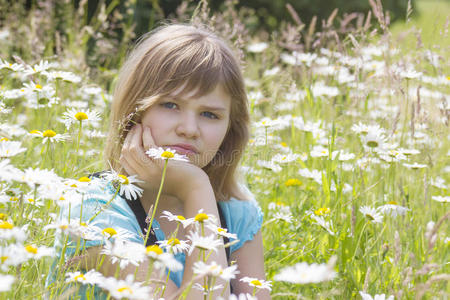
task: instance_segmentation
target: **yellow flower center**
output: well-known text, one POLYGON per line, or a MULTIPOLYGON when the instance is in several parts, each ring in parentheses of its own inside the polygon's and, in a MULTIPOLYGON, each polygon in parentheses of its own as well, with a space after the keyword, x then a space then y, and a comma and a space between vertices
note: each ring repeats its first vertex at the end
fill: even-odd
POLYGON ((146 253, 153 252, 157 254, 158 255, 162 254, 163 252, 163 250, 157 245, 153 245, 146 247, 146 253))
POLYGON ((226 233, 227 231, 227 230, 220 227, 216 229, 218 230, 217 231, 220 233, 226 233))
POLYGON ((319 216, 322 216, 329 213, 330 211, 331 210, 327 207, 324 207, 320 208, 314 211, 315 214, 319 216))
POLYGON ((122 179, 123 179, 122 185, 123 184, 129 184, 129 180, 128 180, 127 176, 121 174, 117 175, 122 179))
POLYGON ((398 205, 398 203, 394 201, 389 201, 388 204, 397 205, 398 205))
POLYGON ((6 220, 8 216, 6 214, 2 213, 0 213, 0 220, 5 221, 6 221, 6 220))
POLYGON ((195 221, 199 222, 203 222, 209 218, 207 214, 203 213, 200 213, 196 215, 194 219, 195 221))
POLYGON ((299 186, 303 183, 298 179, 294 178, 293 179, 289 179, 285 182, 285 186, 299 186))
POLYGON ((178 220, 182 220, 182 221, 186 220, 184 216, 179 215, 176 217, 178 220))
POLYGON ((117 231, 114 229, 109 227, 107 228, 106 228, 102 230, 102 234, 107 234, 112 237, 113 236, 117 234, 117 231))
POLYGON ((36 84, 35 87, 37 89, 42 89, 42 86, 40 84, 36 84))
POLYGON ((84 176, 82 177, 81 177, 77 180, 80 182, 89 182, 92 180, 89 178, 84 176))
POLYGON ((37 130, 33 130, 29 132, 32 134, 37 134, 41 133, 37 130))
POLYGON ((249 282, 255 286, 262 286, 262 283, 258 280, 256 279, 249 282))
POLYGON ((79 279, 86 280, 85 276, 83 275, 85 274, 80 274, 76 276, 75 276, 73 280, 76 281, 79 279))
POLYGON ((174 246, 180 244, 180 241, 176 238, 172 238, 168 240, 168 244, 172 246, 174 246))
POLYGON ((68 225, 60 225, 59 228, 63 230, 67 229, 68 227, 68 225))
POLYGON ((370 141, 370 139, 367 143, 367 146, 373 148, 378 147, 379 143, 376 141, 370 141))
POLYGON ((126 286, 125 287, 121 287, 116 290, 119 292, 123 292, 127 291, 131 294, 133 293, 132 289, 130 287, 126 286))
POLYGON ((11 201, 15 202, 19 200, 19 198, 17 197, 10 197, 10 201, 11 201))
POLYGON ((58 199, 61 201, 64 201, 65 199, 66 198, 62 196, 58 199))
POLYGON ((1 138, 0 137, 0 142, 3 141, 8 141, 9 139, 5 137, 1 138))
POLYGON ((34 203, 36 201, 32 198, 28 198, 27 201, 31 203, 34 203))
POLYGON ((287 147, 288 146, 287 143, 283 142, 279 143, 282 145, 280 146, 287 147))
POLYGON ((371 221, 375 220, 373 216, 369 214, 365 214, 366 217, 371 221))
POLYGON ((0 224, 0 229, 10 229, 14 228, 14 225, 6 221, 1 221, 0 224))
POLYGON ((2 264, 3 263, 10 257, 6 256, 0 256, 0 260, 2 264))
POLYGON ((35 254, 37 254, 38 250, 37 248, 31 245, 27 245, 26 247, 25 245, 25 250, 30 253, 35 254))
POLYGON ((82 112, 78 112, 75 114, 75 118, 79 121, 85 120, 89 118, 88 117, 86 113, 82 112))
POLYGON ((173 153, 169 151, 164 151, 161 155, 161 157, 169 159, 174 157, 174 153, 173 153))
POLYGON ((46 137, 54 137, 56 134, 56 132, 52 130, 47 130, 43 132, 43 136, 46 137))

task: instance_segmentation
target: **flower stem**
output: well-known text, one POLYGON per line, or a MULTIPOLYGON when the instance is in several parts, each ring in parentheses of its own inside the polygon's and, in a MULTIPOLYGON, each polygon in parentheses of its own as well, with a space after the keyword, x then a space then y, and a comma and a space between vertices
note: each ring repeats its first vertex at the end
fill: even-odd
POLYGON ((155 216, 156 210, 158 205, 164 182, 166 172, 168 161, 168 159, 166 159, 163 170, 162 175, 161 181, 154 207, 153 208, 152 215, 148 225, 148 230, 147 230, 144 242, 144 245, 146 245, 152 226, 153 221, 155 216))

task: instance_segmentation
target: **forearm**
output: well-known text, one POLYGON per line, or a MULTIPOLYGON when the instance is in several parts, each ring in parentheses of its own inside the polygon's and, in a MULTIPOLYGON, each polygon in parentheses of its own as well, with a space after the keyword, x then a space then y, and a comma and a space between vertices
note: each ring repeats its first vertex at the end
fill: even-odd
MULTIPOLYGON (((218 211, 217 204, 213 190, 210 184, 206 184, 201 188, 192 190, 184 202, 184 212, 186 217, 191 218, 195 217, 200 209, 203 209, 203 213, 214 216, 216 220, 220 220, 218 211)), ((185 266, 183 280, 183 285, 190 282, 194 276, 192 268, 195 262, 198 261, 200 250, 195 249, 190 256, 187 256, 185 266)), ((223 268, 227 268, 227 262, 225 250, 223 247, 219 247, 218 251, 210 254, 206 263, 211 263, 213 260, 223 268)), ((200 291, 192 288, 187 299, 201 299, 204 294, 200 291)), ((218 277, 215 284, 222 284, 226 289, 224 294, 225 298, 228 298, 229 292, 229 284, 218 277)), ((213 299, 214 299, 221 295, 223 289, 220 289, 214 292, 213 299)), ((205 234, 209 235, 214 233, 205 227, 205 234)), ((203 286, 204 284, 204 279, 200 279, 195 282, 197 282, 203 286)))

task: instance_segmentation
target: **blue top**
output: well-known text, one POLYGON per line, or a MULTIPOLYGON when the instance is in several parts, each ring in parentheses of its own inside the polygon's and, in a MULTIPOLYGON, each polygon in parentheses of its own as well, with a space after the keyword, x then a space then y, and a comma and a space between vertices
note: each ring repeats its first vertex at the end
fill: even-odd
MULTIPOLYGON (((254 236, 261 228, 263 215, 259 206, 255 200, 242 201, 232 198, 228 201, 218 201, 227 225, 228 232, 236 234, 238 238, 238 242, 230 246, 230 254, 242 247, 245 242, 252 240, 254 236)), ((88 224, 102 230, 109 227, 113 227, 116 231, 123 230, 129 234, 128 241, 144 244, 144 235, 134 214, 124 198, 117 194, 114 199, 107 208, 105 208, 88 224)), ((116 190, 112 185, 112 183, 100 178, 92 178, 88 191, 84 198, 81 212, 81 204, 77 205, 71 207, 69 213, 69 206, 62 207, 59 216, 60 220, 68 220, 70 213, 70 219, 80 220, 80 211, 82 215, 82 221, 86 222, 98 212, 108 202, 113 198, 116 190)), ((76 250, 78 239, 73 239, 69 236, 68 242, 66 246, 65 255, 66 260, 73 256, 76 250)), ((161 230, 158 222, 154 220, 152 226, 158 241, 165 240, 165 233, 161 230)), ((176 272, 171 272, 169 276, 172 281, 179 287, 181 284, 184 270, 176 272)), ((103 240, 81 240, 79 245, 85 243, 85 247, 97 246, 105 244, 103 240)), ((179 253, 175 257, 184 267, 185 261, 185 253, 179 253)), ((60 254, 62 248, 62 241, 57 237, 55 241, 55 246, 60 254)), ((53 280, 49 276, 49 282, 53 280)))

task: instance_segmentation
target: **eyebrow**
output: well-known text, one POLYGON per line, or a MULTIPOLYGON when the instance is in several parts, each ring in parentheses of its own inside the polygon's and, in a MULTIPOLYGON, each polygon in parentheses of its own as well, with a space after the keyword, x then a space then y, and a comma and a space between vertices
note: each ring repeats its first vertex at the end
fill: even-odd
MULTIPOLYGON (((218 111, 223 112, 227 111, 227 109, 221 106, 217 106, 201 105, 200 108, 213 111, 218 111)), ((184 99, 179 97, 168 96, 170 97, 166 97, 166 99, 168 99, 176 101, 185 102, 189 101, 188 99, 184 99)))

